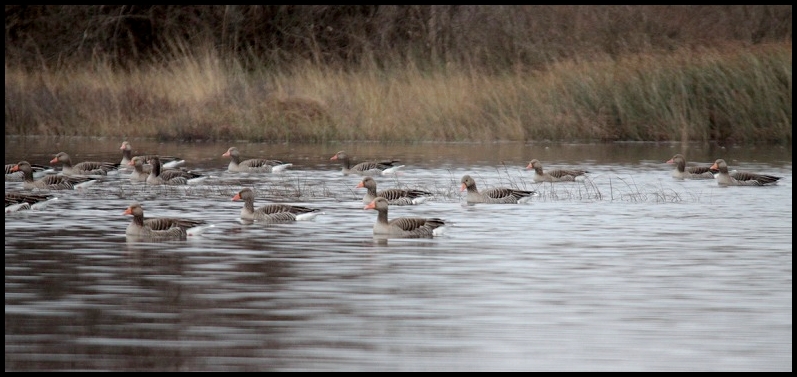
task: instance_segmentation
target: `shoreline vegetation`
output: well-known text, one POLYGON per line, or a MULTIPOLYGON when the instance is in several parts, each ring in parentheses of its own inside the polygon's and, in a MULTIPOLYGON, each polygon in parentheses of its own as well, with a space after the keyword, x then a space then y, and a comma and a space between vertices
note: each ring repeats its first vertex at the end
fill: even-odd
POLYGON ((147 6, 151 46, 130 46, 112 36, 141 37, 142 31, 116 21, 117 34, 89 28, 80 49, 57 22, 105 26, 99 6, 33 6, 49 18, 49 29, 36 30, 19 6, 6 6, 5 135, 96 136, 174 140, 242 140, 273 143, 351 141, 409 142, 561 141, 574 142, 615 141, 666 141, 788 145, 792 143, 792 79, 791 6, 747 6, 521 7, 509 12, 504 7, 364 6, 332 18, 328 6, 294 6, 293 12, 308 12, 292 20, 298 27, 311 24, 344 25, 360 20, 346 31, 347 40, 330 40, 327 29, 302 31, 301 36, 316 40, 311 45, 272 40, 266 49, 262 39, 275 34, 254 34, 241 30, 261 16, 272 22, 289 8, 267 7, 272 13, 244 13, 235 30, 241 40, 234 46, 226 44, 232 25, 213 12, 261 9, 241 6, 174 7, 165 15, 153 12, 161 6, 147 6), (193 8, 211 13, 179 33, 153 26, 172 21, 172 25, 193 8), (501 34, 489 23, 470 25, 466 32, 455 33, 467 15, 471 19, 492 15, 515 26, 501 34), (420 45, 411 37, 386 41, 369 39, 393 34, 399 21, 404 31, 417 23, 428 27, 420 32, 420 45), (48 31, 63 33, 62 51, 44 41, 48 31), (695 19, 714 14, 710 40, 695 19), (568 17, 579 17, 580 23, 555 23, 568 17), (92 14, 93 24, 77 16, 92 14), (544 22, 546 35, 538 35, 544 22))

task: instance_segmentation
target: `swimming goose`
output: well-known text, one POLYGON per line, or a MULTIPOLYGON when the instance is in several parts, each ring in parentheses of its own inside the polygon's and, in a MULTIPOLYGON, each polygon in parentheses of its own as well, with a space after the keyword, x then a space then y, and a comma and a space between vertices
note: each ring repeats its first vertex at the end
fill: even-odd
POLYGON ((146 177, 146 183, 152 185, 178 185, 195 184, 205 180, 208 176, 180 169, 163 169, 158 156, 154 156, 149 161, 151 168, 150 174, 146 177))
POLYGON ((126 164, 129 166, 133 166, 133 171, 130 175, 130 180, 134 182, 146 182, 147 179, 152 169, 152 165, 146 164, 146 166, 142 156, 133 156, 131 160, 126 164))
POLYGON ((461 180, 461 191, 467 190, 466 198, 466 202, 470 204, 475 203, 508 204, 514 204, 527 201, 533 196, 537 195, 537 191, 528 191, 501 187, 488 189, 480 192, 477 188, 475 180, 470 175, 464 175, 461 180))
MULTIPOLYGON (((34 178, 38 178, 48 174, 53 174, 57 173, 54 168, 46 166, 35 164, 30 164, 32 169, 34 178)), ((20 171, 13 172, 12 169, 16 164, 5 164, 5 181, 18 181, 23 179, 23 173, 20 171)))
MULTIPOLYGON (((185 160, 178 157, 173 156, 157 155, 160 158, 163 168, 176 168, 185 165, 185 160)), ((133 159, 132 151, 133 149, 131 145, 128 141, 123 141, 120 147, 123 156, 119 166, 129 166, 129 162, 133 159)), ((157 154, 139 154, 138 156, 144 164, 157 154)), ((145 171, 149 172, 146 167, 145 171)))
POLYGON ((532 159, 528 164, 526 168, 527 170, 532 169, 535 171, 534 182, 552 182, 571 181, 575 181, 577 177, 584 176, 588 171, 581 169, 556 169, 544 171, 541 162, 536 159, 532 159))
POLYGON ((228 171, 237 172, 254 172, 275 173, 283 171, 294 164, 291 163, 287 163, 277 160, 263 159, 259 158, 253 159, 249 159, 241 161, 240 153, 236 147, 230 147, 221 157, 230 157, 231 160, 228 166, 228 171))
POLYGON ((73 165, 70 156, 64 152, 60 152, 49 162, 52 164, 60 163, 62 166, 62 174, 69 175, 107 175, 109 171, 117 170, 120 167, 118 163, 105 162, 89 161, 81 162, 73 165))
POLYGON ((52 201, 57 200, 55 197, 48 195, 17 192, 5 192, 5 212, 7 213, 32 209, 40 209, 52 201))
POLYGON ((22 171, 24 176, 23 181, 23 189, 39 189, 58 190, 77 189, 91 185, 98 180, 87 177, 56 175, 47 175, 34 181, 33 172, 31 166, 27 161, 21 161, 12 168, 12 171, 22 171))
POLYGON ((714 179, 714 172, 707 166, 694 166, 686 167, 686 158, 681 154, 677 154, 665 162, 669 164, 675 164, 676 169, 672 171, 672 177, 676 179, 714 179))
POLYGON ((133 219, 126 229, 125 235, 143 239, 160 240, 180 240, 185 239, 189 236, 198 235, 214 225, 210 224, 203 220, 198 220, 169 217, 151 218, 145 219, 143 207, 138 203, 133 203, 125 210, 124 215, 132 215, 133 219))
POLYGON ((244 205, 240 214, 240 219, 269 223, 286 223, 295 221, 312 220, 318 215, 324 213, 317 209, 286 204, 268 204, 255 209, 254 204, 255 193, 249 188, 243 188, 240 192, 233 196, 232 201, 244 201, 244 205))
POLYGON ((344 151, 340 151, 330 158, 330 160, 337 160, 341 162, 342 166, 342 171, 344 175, 355 174, 372 176, 373 175, 389 175, 395 173, 406 165, 394 165, 401 160, 368 161, 359 163, 353 166, 352 167, 350 158, 344 151))
POLYGON ((366 188, 367 191, 363 198, 363 203, 368 204, 377 197, 382 197, 387 199, 390 205, 413 205, 423 203, 433 194, 426 191, 414 189, 403 189, 393 188, 384 190, 377 192, 377 185, 375 180, 371 176, 366 176, 355 188, 366 188))
POLYGON ((377 197, 363 208, 366 209, 372 209, 378 211, 377 220, 373 228, 373 234, 379 236, 406 238, 427 238, 442 234, 446 224, 445 220, 438 218, 402 217, 388 220, 388 209, 389 205, 388 200, 382 197, 377 197))
POLYGON ((778 180, 782 178, 777 176, 754 173, 750 172, 734 171, 733 173, 729 173, 727 164, 724 159, 717 159, 710 169, 719 171, 719 173, 716 177, 718 185, 723 186, 755 186, 772 185, 776 184, 778 180))

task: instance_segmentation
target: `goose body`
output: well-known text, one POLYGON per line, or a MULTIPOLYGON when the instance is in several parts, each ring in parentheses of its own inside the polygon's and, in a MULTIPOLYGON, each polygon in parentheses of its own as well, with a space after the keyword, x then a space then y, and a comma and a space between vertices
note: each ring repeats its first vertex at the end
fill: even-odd
POLYGON ((126 229, 125 236, 134 237, 145 240, 183 240, 190 236, 201 234, 204 230, 214 226, 208 224, 203 220, 195 220, 170 217, 150 218, 145 219, 143 207, 138 203, 133 203, 125 210, 124 215, 132 215, 133 219, 126 229))
POLYGON ((363 198, 363 203, 368 204, 373 201, 376 197, 382 197, 388 200, 388 204, 393 205, 413 205, 425 202, 433 193, 415 189, 402 189, 394 188, 378 191, 376 182, 371 176, 366 176, 355 188, 366 188, 367 190, 363 198))
POLYGON ((544 170, 541 161, 534 159, 529 162, 526 168, 527 170, 532 169, 535 171, 534 182, 552 182, 575 181, 576 178, 584 176, 588 171, 581 169, 558 169, 544 170))
POLYGON ((365 161, 352 166, 351 158, 343 151, 339 151, 329 159, 340 161, 342 165, 342 172, 344 175, 355 174, 366 176, 388 175, 397 173, 405 165, 395 165, 401 160, 365 161))
POLYGON ((120 147, 122 154, 122 159, 119 166, 130 166, 129 164, 133 157, 140 157, 148 174, 149 170, 147 163, 152 157, 158 156, 162 164, 163 168, 176 168, 185 165, 185 160, 178 157, 153 154, 141 154, 134 156, 132 153, 133 149, 131 145, 128 141, 123 141, 120 147))
POLYGON ((55 197, 48 195, 17 192, 5 192, 5 212, 8 213, 24 210, 37 209, 41 209, 47 204, 54 200, 58 200, 55 197))
POLYGON ((670 159, 666 161, 666 163, 675 165, 675 169, 672 172, 672 177, 676 179, 715 179, 714 173, 709 166, 686 166, 686 158, 681 154, 676 154, 670 159))
POLYGON ((467 191, 466 196, 466 202, 469 204, 477 203, 500 204, 514 204, 527 201, 533 196, 537 195, 537 191, 531 191, 500 187, 488 189, 483 191, 478 190, 474 179, 468 175, 464 175, 461 180, 461 191, 467 191))
POLYGON ((60 152, 49 162, 52 164, 56 164, 60 163, 62 166, 62 174, 67 175, 87 175, 91 176, 106 175, 111 171, 115 171, 119 168, 120 164, 116 163, 107 162, 87 161, 78 163, 73 165, 70 156, 64 152, 60 152))
POLYGON ((51 190, 68 190, 82 188, 93 184, 98 180, 87 177, 60 175, 46 175, 38 179, 34 179, 33 172, 30 164, 26 161, 21 161, 12 167, 12 171, 21 171, 23 174, 23 188, 30 190, 34 189, 51 190))
MULTIPOLYGON (((46 166, 35 164, 31 164, 30 163, 34 178, 39 178, 46 175, 51 174, 55 174, 57 173, 54 168, 46 166)), ((5 181, 20 181, 25 177, 21 171, 12 171, 13 167, 17 164, 5 164, 5 181)))
POLYGON ((380 236, 402 238, 429 238, 441 234, 447 225, 445 220, 438 218, 408 217, 400 217, 390 220, 388 218, 388 209, 389 205, 388 200, 382 197, 377 197, 363 208, 378 211, 376 222, 373 227, 373 235, 380 236))
POLYGON ((149 160, 151 167, 150 173, 146 179, 146 183, 150 185, 180 185, 195 184, 203 181, 208 177, 204 175, 180 169, 163 169, 161 164, 159 158, 156 156, 149 160))
POLYGON ((243 201, 244 205, 240 213, 240 218, 244 220, 255 221, 266 223, 286 223, 304 220, 312 220, 318 215, 324 213, 317 209, 300 206, 285 204, 270 204, 255 208, 254 203, 255 194, 250 188, 244 188, 232 198, 232 201, 243 201))
POLYGON ((230 162, 228 166, 228 171, 235 172, 255 172, 274 173, 283 171, 292 165, 292 163, 285 163, 278 160, 257 158, 253 159, 241 160, 240 153, 236 147, 230 147, 221 157, 230 157, 230 162))
POLYGON ((713 165, 709 168, 720 171, 719 172, 716 177, 718 185, 723 186, 754 186, 775 185, 782 177, 775 176, 750 172, 736 171, 729 173, 727 164, 724 159, 717 159, 713 165))

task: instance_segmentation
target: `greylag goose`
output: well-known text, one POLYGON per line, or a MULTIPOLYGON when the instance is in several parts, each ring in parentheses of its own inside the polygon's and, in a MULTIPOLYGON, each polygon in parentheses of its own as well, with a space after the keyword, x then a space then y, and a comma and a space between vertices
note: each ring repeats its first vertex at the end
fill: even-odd
POLYGON ((94 184, 98 180, 87 177, 56 175, 47 175, 38 179, 34 180, 33 172, 30 164, 26 161, 21 161, 12 168, 12 171, 23 171, 23 188, 28 189, 64 190, 73 189, 77 189, 94 184))
POLYGON ((342 166, 343 175, 356 174, 367 176, 378 175, 387 175, 395 173, 406 165, 394 165, 401 160, 368 161, 362 162, 352 166, 351 158, 343 151, 340 151, 330 158, 330 160, 337 160, 341 162, 342 166))
POLYGON ((718 185, 723 186, 759 186, 776 184, 778 180, 782 178, 777 176, 754 173, 750 172, 736 171, 729 173, 727 164, 724 159, 717 159, 709 169, 720 171, 716 177, 718 185))
POLYGON ((377 220, 373 228, 373 234, 377 236, 395 237, 402 238, 427 238, 442 234, 443 230, 446 225, 445 221, 439 218, 403 217, 388 220, 388 209, 389 205, 388 200, 382 197, 377 197, 363 208, 378 211, 377 220))
POLYGON ((377 185, 375 180, 371 176, 366 176, 355 188, 366 188, 367 191, 363 198, 363 203, 368 204, 377 197, 382 197, 387 199, 390 205, 413 205, 423 203, 433 194, 426 191, 414 189, 403 189, 393 188, 380 191, 377 192, 377 185))
POLYGON ((5 212, 7 213, 25 210, 42 208, 47 204, 58 198, 48 195, 24 193, 18 192, 5 192, 5 212))
POLYGON ((150 159, 151 170, 146 179, 146 183, 152 185, 178 185, 195 184, 204 181, 208 177, 204 175, 180 169, 163 169, 158 156, 155 156, 150 159))
POLYGON ((283 171, 294 164, 291 163, 287 163, 277 160, 265 159, 259 158, 253 159, 241 160, 240 153, 236 147, 230 147, 221 157, 230 157, 231 160, 228 166, 228 171, 235 172, 252 172, 275 173, 283 171))
POLYGON ((528 164, 526 168, 527 170, 532 169, 535 171, 534 182, 552 182, 575 181, 577 177, 584 176, 588 171, 581 169, 554 169, 545 171, 540 161, 536 159, 532 159, 528 164))
POLYGON ((146 182, 147 179, 152 169, 152 165, 146 164, 142 156, 133 156, 127 164, 129 166, 133 166, 133 171, 130 175, 130 180, 134 182, 146 182))
POLYGON ((324 213, 317 209, 286 204, 277 204, 279 203, 265 205, 255 209, 254 204, 255 194, 250 188, 243 188, 240 192, 233 196, 232 201, 243 201, 244 205, 240 214, 240 218, 244 220, 255 221, 266 223, 287 223, 295 221, 312 220, 318 215, 324 213))
POLYGON ((185 239, 189 236, 198 235, 215 225, 209 224, 203 220, 186 219, 169 217, 151 218, 145 219, 143 207, 138 203, 133 203, 125 210, 124 215, 132 215, 133 219, 126 229, 126 236, 136 237, 147 240, 181 240, 185 239))
POLYGON ((480 192, 477 188, 475 180, 470 175, 464 175, 461 180, 461 191, 467 190, 466 198, 466 202, 470 204, 475 203, 504 204, 514 204, 527 201, 533 196, 537 195, 537 191, 529 191, 500 187, 488 189, 480 192))
POLYGON ((61 163, 62 167, 62 174, 69 175, 107 175, 109 171, 114 171, 118 169, 119 163, 88 161, 82 162, 73 165, 70 156, 64 152, 60 152, 49 162, 53 164, 61 163))
MULTIPOLYGON (((185 164, 185 160, 178 157, 173 156, 157 155, 159 157, 164 168, 174 168, 182 166, 185 164)), ((128 141, 123 141, 120 147, 123 156, 119 166, 129 166, 129 162, 133 159, 132 151, 133 149, 131 145, 128 141)), ((139 154, 138 156, 144 164, 157 154, 139 154)))
POLYGON ((676 179, 714 179, 714 172, 707 166, 693 166, 687 167, 685 157, 681 154, 676 154, 671 158, 665 162, 669 164, 675 164, 675 168, 672 172, 672 177, 676 179))
MULTIPOLYGON (((57 173, 54 168, 46 166, 35 164, 30 164, 32 169, 34 178, 38 178, 48 174, 55 174, 57 173)), ((17 164, 5 164, 5 181, 18 181, 23 179, 23 173, 20 171, 12 171, 12 168, 17 164)))

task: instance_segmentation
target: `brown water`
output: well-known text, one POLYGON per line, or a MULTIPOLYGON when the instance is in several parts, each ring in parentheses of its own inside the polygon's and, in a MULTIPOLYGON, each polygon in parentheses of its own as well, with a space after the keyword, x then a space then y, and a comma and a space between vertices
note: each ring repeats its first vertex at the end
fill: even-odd
MULTIPOLYGON (((132 139, 136 152, 182 156, 190 168, 211 176, 199 186, 157 187, 129 183, 125 174, 111 176, 84 191, 57 192, 59 198, 45 210, 5 214, 5 371, 607 371, 792 371, 792 149, 773 147, 720 148, 638 143, 600 145, 448 144, 383 145, 375 144, 278 145, 235 143, 244 157, 278 158, 295 165, 281 174, 226 173, 227 159, 221 157, 231 143, 160 143, 132 139), (378 178, 379 188, 408 187, 433 191, 433 199, 417 207, 391 207, 389 216, 436 216, 454 223, 443 237, 418 240, 375 239, 372 234, 375 212, 363 210, 358 176, 342 176, 339 165, 328 159, 340 149, 357 158, 397 157, 406 165, 403 176, 378 178), (216 225, 203 235, 183 242, 144 243, 128 241, 123 233, 131 218, 121 214, 133 200, 143 203, 149 216, 178 216, 206 219, 216 225), (725 157, 733 169, 759 171, 784 177, 777 186, 720 188, 712 181, 674 181, 665 160, 680 152, 699 164, 725 157), (326 213, 312 221, 280 225, 242 224, 238 219, 241 204, 230 199, 243 186, 257 191, 256 206, 275 200, 320 208, 326 213), (530 204, 464 206, 458 183, 463 174, 473 175, 480 187, 509 186, 540 191, 530 204), (533 157, 549 167, 584 167, 592 173, 586 182, 536 184, 524 166, 533 157)), ((48 139, 6 137, 6 164, 22 160, 45 165, 60 150, 71 154, 74 160, 120 160, 119 140, 78 138, 48 139)), ((6 181, 6 191, 18 189, 22 183, 6 181)))

